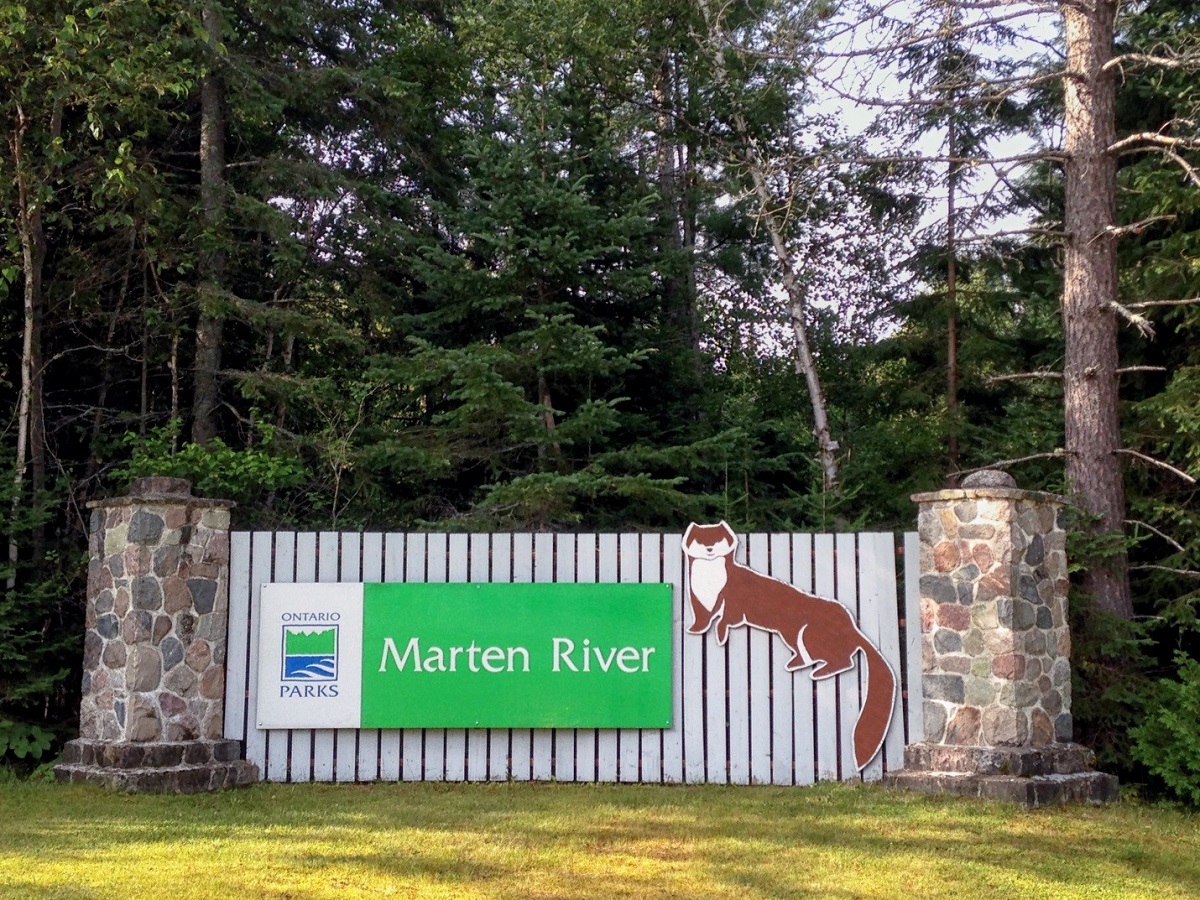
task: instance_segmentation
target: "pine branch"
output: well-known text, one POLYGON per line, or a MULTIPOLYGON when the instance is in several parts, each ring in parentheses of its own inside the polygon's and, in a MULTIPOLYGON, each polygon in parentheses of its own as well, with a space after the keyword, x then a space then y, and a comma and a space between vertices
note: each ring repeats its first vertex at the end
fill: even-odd
POLYGON ((1119 448, 1113 453, 1123 454, 1132 456, 1149 464, 1156 466, 1173 473, 1192 485, 1197 483, 1196 479, 1185 472, 1169 464, 1155 458, 1131 449, 1125 448, 1119 448))

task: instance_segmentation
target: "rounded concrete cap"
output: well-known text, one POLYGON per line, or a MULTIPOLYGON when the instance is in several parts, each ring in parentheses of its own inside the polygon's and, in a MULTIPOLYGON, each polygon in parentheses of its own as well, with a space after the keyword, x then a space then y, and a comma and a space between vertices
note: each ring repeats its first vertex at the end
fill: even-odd
POLYGON ((192 494, 192 483, 187 479, 159 476, 138 478, 130 484, 129 495, 133 497, 175 497, 190 498, 192 494))
POLYGON ((1009 473, 996 469, 984 469, 971 474, 962 480, 961 485, 962 489, 989 488, 1017 488, 1017 481, 1009 473))

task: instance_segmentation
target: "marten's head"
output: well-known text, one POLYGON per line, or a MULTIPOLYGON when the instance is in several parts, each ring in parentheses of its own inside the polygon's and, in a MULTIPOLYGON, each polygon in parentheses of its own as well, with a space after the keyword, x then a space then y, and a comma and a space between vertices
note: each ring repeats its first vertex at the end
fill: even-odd
POLYGON ((717 524, 707 525, 690 524, 682 539, 683 552, 690 558, 711 560, 728 555, 734 551, 737 543, 736 535, 726 522, 722 521, 717 524))

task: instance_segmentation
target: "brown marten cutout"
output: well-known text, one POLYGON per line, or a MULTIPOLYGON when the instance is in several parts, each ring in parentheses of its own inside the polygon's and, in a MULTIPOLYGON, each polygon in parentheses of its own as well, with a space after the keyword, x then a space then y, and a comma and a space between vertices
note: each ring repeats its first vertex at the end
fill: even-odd
POLYGON ((688 632, 702 635, 715 621, 717 643, 725 645, 729 628, 744 625, 779 635, 792 654, 785 667, 792 672, 813 665, 812 679, 825 679, 853 669, 856 653, 860 651, 865 659, 867 692, 854 731, 855 761, 860 771, 879 751, 893 714, 896 679, 883 655, 857 627, 850 612, 838 602, 808 594, 791 585, 753 570, 733 559, 738 538, 724 521, 714 525, 690 524, 683 537, 683 550, 689 561, 690 597, 693 619, 688 632))

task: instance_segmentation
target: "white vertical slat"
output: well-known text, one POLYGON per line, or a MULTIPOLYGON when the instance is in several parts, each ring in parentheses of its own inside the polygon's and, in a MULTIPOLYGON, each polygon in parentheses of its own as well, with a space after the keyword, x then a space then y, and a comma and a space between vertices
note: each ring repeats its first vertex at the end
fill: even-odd
MULTIPOLYGON (((750 784, 750 722, 749 665, 751 629, 747 627, 729 628, 727 643, 725 648, 727 677, 728 718, 728 762, 729 782, 733 784, 750 784)), ((745 564, 747 560, 747 536, 740 533, 735 554, 738 561, 745 564)))
MULTIPOLYGON (((664 729, 643 729, 640 734, 641 753, 640 770, 640 780, 644 783, 663 782, 663 751, 664 729)), ((641 554, 640 581, 644 583, 662 582, 663 578, 662 561, 662 536, 657 534, 642 534, 641 539, 641 554)))
MULTIPOLYGON (((793 695, 793 749, 794 783, 800 785, 812 784, 816 780, 814 716, 816 690, 808 668, 791 675, 791 683, 793 695)), ((792 536, 792 583, 802 591, 813 593, 814 548, 812 534, 797 534, 792 536)))
POLYGON ((729 783, 727 744, 728 707, 727 698, 727 648, 718 644, 715 636, 716 626, 706 630, 703 641, 704 695, 706 781, 710 783, 729 783))
MULTIPOLYGON (((777 639, 770 633, 757 629, 747 629, 749 634, 749 775, 751 783, 766 784, 772 782, 771 705, 771 668, 772 652, 782 648, 772 645, 777 639)), ((769 572, 769 536, 765 534, 750 534, 748 538, 748 561, 751 568, 764 574, 769 572)))
MULTIPOLYGON (((575 761, 576 780, 583 782, 592 782, 597 780, 596 758, 597 748, 597 731, 593 729, 581 729, 576 732, 575 761)), ((597 579, 597 536, 593 534, 581 534, 576 536, 575 580, 581 583, 594 583, 597 579)))
MULTIPOLYGON (((507 781, 511 775, 510 756, 511 734, 509 729, 490 729, 487 734, 488 746, 488 779, 495 781, 507 781)), ((512 534, 495 534, 491 536, 492 548, 491 581, 498 583, 506 583, 512 581, 512 534)))
MULTIPOLYGON (((597 781, 610 782, 618 780, 618 732, 613 729, 597 729, 597 781)), ((619 581, 618 552, 618 536, 614 534, 600 534, 598 538, 598 550, 599 554, 597 574, 597 580, 602 583, 613 583, 619 581)))
MULTIPOLYGON (((817 772, 819 780, 838 780, 838 729, 837 686, 833 678, 817 679, 817 724, 816 733, 817 755, 817 772)), ((834 535, 820 534, 814 536, 814 586, 816 595, 826 598, 834 598, 835 592, 834 535)))
MULTIPOLYGON (((769 677, 770 688, 771 742, 771 761, 770 782, 779 785, 793 784, 793 745, 794 713, 793 704, 794 684, 798 676, 785 668, 791 654, 781 641, 771 636, 769 677)), ((769 575, 783 582, 792 584, 791 559, 791 536, 776 533, 769 536, 769 575)))
MULTIPOLYGON (((313 753, 313 743, 314 733, 310 730, 292 730, 290 734, 290 756, 289 777, 292 782, 306 782, 312 780, 313 753)), ((313 583, 317 577, 317 534, 312 532, 296 533, 295 540, 295 577, 297 583, 313 583)))
MULTIPOLYGON (((354 729, 338 729, 335 733, 335 780, 339 782, 352 782, 356 780, 358 759, 358 731, 354 729)), ((357 533, 342 533, 339 554, 340 561, 338 579, 342 583, 356 583, 361 582, 360 554, 361 550, 361 535, 357 533)))
MULTIPOLYGON (((684 778, 687 783, 704 783, 707 779, 705 733, 706 704, 705 653, 706 637, 689 634, 687 630, 693 620, 690 596, 690 569, 680 544, 676 549, 682 569, 677 599, 681 620, 681 686, 683 717, 682 725, 683 731, 684 778)), ((669 544, 683 539, 673 535, 668 537, 669 544)), ((666 552, 673 552, 669 545, 666 552)))
MULTIPOLYGON (((446 777, 446 731, 442 729, 424 729, 424 781, 444 781, 446 777)), ((430 583, 443 583, 447 582, 448 536, 443 533, 428 534, 426 544, 427 558, 426 581, 430 583)))
MULTIPOLYGON (((466 780, 467 750, 467 731, 461 728, 446 729, 446 752, 445 760, 447 781, 457 782, 466 780)), ((456 533, 448 536, 448 580, 453 583, 464 583, 469 580, 470 570, 470 535, 456 533)))
MULTIPOLYGON (((251 615, 251 646, 257 648, 259 641, 259 625, 261 621, 261 585, 272 580, 273 536, 270 532, 254 532, 251 541, 250 601, 251 615)), ((248 674, 247 729, 246 759, 259 763, 261 772, 267 760, 267 732, 257 728, 258 668, 256 659, 248 674)))
MULTIPOLYGON (((282 729, 273 729, 268 732, 267 741, 267 762, 268 780, 275 782, 283 782, 287 780, 290 761, 289 756, 290 732, 282 729)), ((274 537, 274 566, 271 580, 278 583, 289 583, 295 580, 295 547, 296 535, 292 532, 275 532, 274 537)))
MULTIPOLYGON (((488 776, 488 734, 485 729, 475 728, 467 731, 467 760, 466 779, 472 781, 485 781, 488 776)), ((490 576, 490 549, 489 534, 471 534, 469 541, 469 567, 468 580, 473 583, 487 583, 490 576)))
MULTIPOLYGON (((510 741, 511 767, 511 779, 519 781, 527 781, 531 779, 532 730, 527 728, 512 729, 510 741)), ((512 534, 512 581, 518 583, 528 583, 533 581, 533 535, 528 533, 512 534)))
MULTIPOLYGON (((863 612, 863 630, 865 635, 875 643, 898 679, 901 671, 894 538, 890 533, 864 533, 859 536, 860 548, 860 608, 863 612)), ((903 741, 902 707, 898 689, 893 698, 893 710, 882 751, 863 772, 864 780, 876 781, 881 779, 884 772, 902 767, 903 741)))
MULTIPOLYGON (((641 747, 641 732, 636 729, 619 729, 618 734, 618 781, 636 783, 640 777, 641 747)), ((620 534, 618 544, 618 578, 621 583, 637 583, 640 579, 640 568, 641 560, 639 536, 635 534, 620 534)))
MULTIPOLYGON (((855 724, 861 708, 861 697, 863 693, 860 681, 864 674, 864 669, 860 662, 862 655, 857 655, 853 669, 837 677, 839 700, 840 776, 842 781, 861 780, 855 759, 853 735, 855 724)), ((848 609, 855 622, 859 622, 856 536, 851 533, 839 533, 835 540, 835 554, 837 573, 836 596, 840 603, 848 609)))
POLYGON ((919 535, 911 532, 904 534, 904 587, 906 677, 907 744, 919 743, 924 740, 922 659, 921 644, 920 605, 919 535))
MULTIPOLYGON (((381 733, 377 728, 358 731, 358 748, 355 779, 361 782, 375 781, 380 779, 381 750, 381 733)), ((361 534, 361 561, 360 580, 365 583, 379 583, 383 581, 383 535, 377 532, 361 534)), ((346 580, 343 569, 343 580, 346 580)))
MULTIPOLYGON (((424 758, 425 732, 420 729, 410 728, 402 730, 401 763, 401 776, 404 781, 420 781, 425 777, 424 758)), ((427 579, 427 554, 428 536, 424 534, 407 534, 405 542, 405 560, 404 581, 410 583, 424 583, 427 579)))
MULTIPOLYGON (((227 666, 225 693, 223 735, 226 739, 246 741, 248 729, 254 724, 248 722, 246 712, 248 697, 248 672, 257 667, 257 647, 252 653, 250 639, 250 547, 251 537, 248 532, 232 532, 230 536, 230 556, 228 586, 228 617, 226 650, 227 666)), ((266 772, 260 767, 260 772, 265 776, 266 772)))
MULTIPOLYGON (((576 780, 575 750, 575 731, 571 729, 556 729, 553 734, 554 748, 554 766, 553 777, 560 782, 572 782, 576 780)), ((556 544, 554 580, 560 583, 568 584, 576 581, 575 564, 575 534, 558 534, 555 538, 556 544)))
POLYGON ((662 734, 663 781, 670 783, 681 783, 684 779, 684 692, 683 671, 684 617, 681 603, 683 582, 682 574, 683 560, 677 535, 667 533, 658 536, 663 581, 672 586, 672 726, 662 734))
MULTIPOLYGON (((547 781, 553 779, 554 732, 546 728, 533 729, 531 750, 532 760, 531 776, 534 780, 547 781)), ((553 583, 555 574, 555 556, 554 533, 539 533, 534 536, 534 581, 538 583, 553 583)))
MULTIPOLYGON (((402 732, 397 729, 389 729, 380 732, 379 745, 379 778, 383 781, 399 781, 401 776, 402 744, 402 732)), ((395 583, 404 581, 404 534, 391 533, 384 536, 381 550, 382 566, 381 580, 385 583, 395 583)), ((367 544, 364 548, 364 556, 371 545, 367 544)))
MULTIPOLYGON (((335 773, 334 769, 336 742, 336 735, 334 729, 316 729, 313 733, 313 781, 333 781, 335 773)), ((321 583, 335 583, 339 580, 340 534, 336 532, 320 532, 318 536, 317 559, 317 580, 321 583)))

